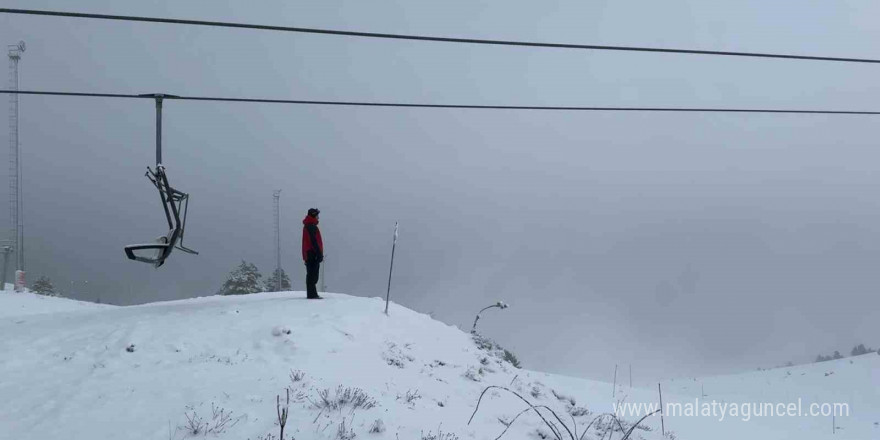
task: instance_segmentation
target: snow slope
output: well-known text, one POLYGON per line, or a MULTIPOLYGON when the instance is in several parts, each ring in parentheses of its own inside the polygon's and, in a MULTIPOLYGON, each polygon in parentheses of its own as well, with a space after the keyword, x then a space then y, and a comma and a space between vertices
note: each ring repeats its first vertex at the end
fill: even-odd
POLYGON ((669 392, 677 402, 689 402, 703 394, 702 401, 745 402, 796 403, 801 400, 799 416, 753 417, 750 421, 732 420, 717 422, 715 418, 678 418, 666 424, 683 438, 697 438, 697 434, 724 429, 726 437, 753 438, 758 434, 771 438, 880 439, 880 357, 876 352, 865 355, 838 360, 731 375, 702 378, 678 379, 662 383, 664 392, 669 392), (809 414, 809 405, 813 404, 842 403, 848 405, 849 416, 835 417, 809 414))
MULTIPOLYGON (((517 369, 475 345, 469 334, 394 304, 386 317, 382 299, 330 294, 322 301, 305 301, 302 291, 227 297, 211 297, 127 307, 112 307, 12 293, 0 294, 0 439, 183 439, 187 438, 256 439, 278 434, 275 396, 290 391, 291 401, 285 437, 301 440, 347 438, 397 440, 432 438, 442 431, 464 439, 495 439, 526 405, 509 392, 489 391, 471 425, 467 424, 482 390, 489 385, 507 386, 536 404, 551 406, 570 427, 576 419, 579 433, 598 414, 612 411, 611 384, 517 369), (376 403, 373 408, 318 409, 323 389, 332 401, 339 387, 358 387, 376 403), (382 419, 383 433, 368 432, 377 419, 382 419)), ((682 439, 739 439, 788 438, 784 433, 798 430, 800 439, 829 438, 830 430, 803 430, 799 420, 764 420, 717 422, 709 419, 667 418, 666 423, 682 439)), ((818 393, 827 384, 811 373, 794 378, 775 371, 703 380, 708 392, 735 398, 752 391, 789 393, 801 386, 818 393), (766 380, 779 386, 765 387, 766 380)), ((834 363, 836 386, 852 391, 859 410, 879 408, 876 393, 879 355, 849 364, 834 363)), ((521 415, 503 437, 507 439, 537 439, 551 434, 535 414, 521 415)), ((877 438, 872 420, 858 415, 846 420, 847 427, 832 438, 877 438)), ((695 384, 678 380, 664 384, 664 400, 690 400, 695 384)), ((656 389, 617 388, 616 400, 656 402, 656 389)), ((651 416, 633 438, 660 440, 660 419, 651 416)), ((608 425, 592 426, 584 438, 596 440, 608 425)))
POLYGON ((0 302, 0 319, 10 317, 81 310, 93 310, 111 307, 113 306, 82 302, 63 298, 51 297, 43 296, 30 293, 11 293, 11 285, 7 284, 8 291, 0 291, 2 298, 0 302))

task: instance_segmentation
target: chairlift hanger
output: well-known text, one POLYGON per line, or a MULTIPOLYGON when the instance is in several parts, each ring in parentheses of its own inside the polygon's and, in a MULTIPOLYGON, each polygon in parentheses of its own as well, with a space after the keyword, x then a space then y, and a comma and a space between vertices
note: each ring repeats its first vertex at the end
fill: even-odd
POLYGON ((188 207, 189 195, 170 186, 165 168, 162 162, 162 103, 165 98, 175 98, 175 95, 155 94, 146 94, 139 97, 152 97, 156 104, 156 166, 155 171, 148 166, 145 175, 152 184, 157 188, 164 211, 169 230, 166 235, 158 237, 154 243, 129 245, 124 248, 127 257, 131 260, 152 264, 157 268, 162 266, 175 248, 190 254, 198 255, 197 251, 184 247, 183 242, 188 207), (147 252, 152 254, 144 255, 136 255, 137 252, 147 252), (184 214, 181 220, 181 210, 184 214))

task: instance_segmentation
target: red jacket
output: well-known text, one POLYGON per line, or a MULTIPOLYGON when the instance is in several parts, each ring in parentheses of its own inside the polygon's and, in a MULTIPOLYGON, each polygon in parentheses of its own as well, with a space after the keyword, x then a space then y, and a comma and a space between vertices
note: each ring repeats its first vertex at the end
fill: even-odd
POLYGON ((312 258, 319 262, 323 261, 323 244, 320 230, 317 226, 319 222, 316 218, 307 215, 303 220, 302 256, 304 261, 310 261, 312 258))

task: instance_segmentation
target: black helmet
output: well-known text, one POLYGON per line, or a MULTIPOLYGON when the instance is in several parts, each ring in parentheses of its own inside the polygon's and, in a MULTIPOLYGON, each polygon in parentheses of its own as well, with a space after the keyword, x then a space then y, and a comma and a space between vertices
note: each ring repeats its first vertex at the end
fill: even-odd
POLYGON ((310 216, 314 217, 319 215, 320 214, 320 210, 316 208, 310 208, 307 213, 308 216, 310 216))

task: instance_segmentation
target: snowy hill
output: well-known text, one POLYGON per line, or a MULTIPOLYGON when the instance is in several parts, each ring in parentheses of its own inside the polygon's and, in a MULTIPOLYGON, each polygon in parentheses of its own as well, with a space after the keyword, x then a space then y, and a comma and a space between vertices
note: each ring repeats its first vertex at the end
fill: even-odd
MULTIPOLYGON (((386 317, 382 300, 331 294, 323 301, 307 301, 297 292, 202 298, 129 307, 115 307, 3 292, 0 302, 0 439, 182 439, 200 437, 227 439, 278 438, 276 395, 291 399, 284 438, 309 439, 467 439, 495 439, 510 425, 504 439, 556 438, 540 418, 531 411, 515 418, 527 405, 508 391, 489 390, 471 424, 467 424, 482 392, 489 384, 507 387, 535 404, 551 407, 572 430, 576 423, 579 435, 598 414, 612 411, 611 384, 516 369, 492 352, 479 348, 467 333, 395 304, 386 317)), ((831 379, 842 394, 849 390, 854 414, 839 423, 845 428, 832 438, 876 438, 878 431, 873 423, 878 405, 876 390, 865 393, 867 387, 877 387, 880 355, 847 361, 778 370, 702 380, 705 390, 715 398, 752 399, 754 391, 792 398, 798 389, 819 394, 831 379), (813 374, 834 369, 834 376, 813 374)), ((710 418, 666 418, 666 424, 681 439, 728 439, 787 438, 783 433, 797 431, 800 439, 829 438, 831 428, 818 430, 795 419, 758 419, 720 423, 710 418)), ((699 382, 678 380, 664 383, 664 400, 686 401, 699 392, 699 382)), ((627 402, 656 402, 656 389, 633 389, 619 386, 615 398, 627 402)), ((643 429, 635 429, 632 439, 662 440, 659 417, 646 418, 643 429)), ((583 439, 598 439, 613 423, 604 417, 592 425, 583 439)), ((563 438, 569 439, 568 431, 546 411, 563 438)), ((622 424, 627 430, 638 417, 625 416, 622 424)))
MULTIPOLYGON (((664 393, 668 390, 680 402, 691 401, 703 394, 701 401, 745 402, 800 403, 799 416, 752 417, 751 421, 715 424, 715 428, 724 428, 727 436, 740 435, 735 438, 753 438, 757 432, 775 433, 775 439, 790 436, 803 439, 822 438, 880 439, 880 357, 874 352, 865 355, 824 362, 723 376, 674 380, 663 383, 664 393), (833 417, 821 413, 824 404, 845 403, 848 407, 849 417, 833 417), (808 414, 812 404, 818 404, 819 415, 808 414)), ((694 434, 713 429, 713 418, 688 418, 675 420, 674 429, 684 438, 695 438, 694 434)))

